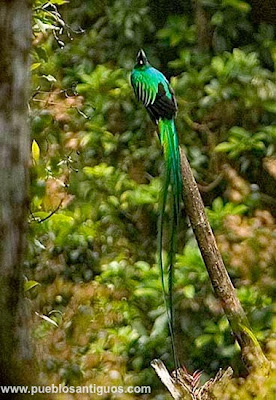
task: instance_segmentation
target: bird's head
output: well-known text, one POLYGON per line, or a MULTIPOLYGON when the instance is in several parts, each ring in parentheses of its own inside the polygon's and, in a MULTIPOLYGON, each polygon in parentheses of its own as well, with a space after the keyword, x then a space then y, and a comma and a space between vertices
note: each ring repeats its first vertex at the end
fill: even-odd
POLYGON ((142 50, 144 49, 140 49, 137 54, 136 61, 137 66, 143 66, 149 64, 148 60, 144 51, 142 50))

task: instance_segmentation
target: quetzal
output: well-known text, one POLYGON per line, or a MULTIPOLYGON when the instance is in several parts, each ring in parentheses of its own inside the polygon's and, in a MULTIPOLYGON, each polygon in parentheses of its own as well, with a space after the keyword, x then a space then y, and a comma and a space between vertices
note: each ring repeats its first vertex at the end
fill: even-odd
POLYGON ((163 151, 166 169, 161 200, 158 239, 158 246, 159 262, 161 270, 161 275, 162 285, 172 343, 172 347, 175 366, 178 367, 174 336, 173 321, 173 267, 176 243, 176 235, 181 203, 182 191, 182 180, 180 162, 180 157, 177 133, 174 120, 177 112, 177 106, 173 90, 165 76, 159 71, 151 66, 143 50, 140 50, 137 55, 135 66, 131 73, 131 83, 135 94, 138 100, 142 102, 154 123, 158 128, 158 132, 163 151), (162 253, 163 229, 165 208, 167 204, 168 200, 169 187, 171 187, 170 217, 170 242, 168 254, 168 295, 165 285, 165 271, 162 253))

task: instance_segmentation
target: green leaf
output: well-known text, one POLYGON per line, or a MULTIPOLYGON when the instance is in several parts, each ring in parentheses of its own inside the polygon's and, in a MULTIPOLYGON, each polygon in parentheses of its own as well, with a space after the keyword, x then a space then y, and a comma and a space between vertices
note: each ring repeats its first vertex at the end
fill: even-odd
POLYGON ((238 10, 242 12, 248 13, 250 11, 251 7, 247 2, 239 0, 223 0, 222 5, 225 6, 230 6, 237 9, 238 10))
POLYGON ((232 211, 232 214, 239 215, 244 214, 248 209, 249 208, 245 205, 243 204, 239 204, 241 205, 234 206, 231 211, 232 211))
POLYGON ((217 152, 228 152, 232 150, 235 145, 232 143, 227 142, 223 142, 219 144, 215 147, 214 151, 215 150, 217 152))
POLYGON ((243 128, 238 126, 233 126, 229 132, 229 134, 239 139, 241 139, 245 138, 250 137, 250 132, 249 132, 243 128))
POLYGON ((33 63, 31 66, 31 71, 33 71, 38 68, 40 67, 41 63, 33 63))
POLYGON ((139 288, 135 290, 134 294, 135 296, 144 298, 145 297, 153 297, 157 296, 157 291, 155 289, 149 288, 139 288))
POLYGON ((221 75, 224 70, 224 62, 222 58, 218 56, 217 56, 212 59, 212 66, 218 75, 221 75))
POLYGON ((276 102, 274 101, 268 101, 264 103, 264 109, 269 112, 274 113, 276 113, 276 102))
POLYGON ((190 299, 194 298, 195 293, 195 289, 193 285, 188 285, 184 287, 183 291, 186 298, 190 299))
POLYGON ((111 176, 114 172, 114 168, 113 166, 109 166, 105 163, 101 163, 94 167, 85 167, 84 166, 83 171, 88 177, 103 178, 101 177, 111 176))
POLYGON ((40 285, 40 283, 36 281, 32 280, 24 282, 24 291, 26 292, 39 285, 40 285))
POLYGON ((58 5, 62 5, 70 2, 67 0, 51 0, 50 3, 58 5))
POLYGON ((221 332, 223 332, 227 330, 229 326, 229 323, 226 317, 225 317, 221 318, 221 319, 218 324, 219 330, 221 332))
POLYGON ((40 156, 40 150, 39 146, 35 140, 33 140, 32 145, 32 154, 33 160, 36 162, 34 163, 38 163, 40 156))
POLYGON ((152 331, 150 336, 152 337, 156 337, 160 336, 163 337, 164 333, 165 331, 166 333, 167 325, 167 316, 165 312, 162 314, 157 318, 156 319, 153 326, 152 331))
POLYGON ((222 210, 224 206, 223 201, 221 197, 217 197, 213 202, 212 207, 214 211, 220 211, 222 210))
POLYGON ((211 342, 212 338, 212 335, 208 334, 204 334, 195 339, 195 343, 196 347, 200 348, 211 342))

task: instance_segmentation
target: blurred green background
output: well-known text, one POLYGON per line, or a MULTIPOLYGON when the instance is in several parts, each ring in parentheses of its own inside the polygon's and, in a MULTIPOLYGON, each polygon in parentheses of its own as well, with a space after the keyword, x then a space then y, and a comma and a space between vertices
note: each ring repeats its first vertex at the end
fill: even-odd
MULTIPOLYGON (((276 131, 276 95, 275 66, 276 62, 275 11, 268 1, 212 0, 179 0, 169 3, 164 0, 70 0, 54 0, 47 2, 35 0, 33 15, 32 86, 30 105, 32 140, 31 199, 29 225, 29 255, 26 264, 26 295, 30 301, 33 318, 32 328, 41 377, 47 383, 75 385, 152 385, 152 395, 120 395, 120 399, 165 399, 170 398, 150 366, 151 359, 161 358, 171 370, 173 366, 159 271, 156 261, 156 236, 163 161, 160 145, 154 127, 142 106, 135 101, 129 82, 129 74, 134 64, 137 51, 143 47, 151 63, 171 79, 179 107, 176 123, 181 147, 185 149, 201 192, 222 255, 255 334, 268 357, 274 358, 276 321, 273 317, 273 303, 275 299, 276 131)), ((237 377, 247 375, 226 319, 215 297, 190 227, 183 210, 180 231, 175 278, 176 333, 181 361, 189 371, 203 370, 203 380, 215 375, 218 369, 231 365, 237 377)), ((232 389, 225 399, 266 398, 259 386, 254 395, 241 388, 232 389)), ((85 395, 59 395, 59 399, 90 399, 85 395)), ((105 399, 118 398, 114 395, 103 395, 105 399)))

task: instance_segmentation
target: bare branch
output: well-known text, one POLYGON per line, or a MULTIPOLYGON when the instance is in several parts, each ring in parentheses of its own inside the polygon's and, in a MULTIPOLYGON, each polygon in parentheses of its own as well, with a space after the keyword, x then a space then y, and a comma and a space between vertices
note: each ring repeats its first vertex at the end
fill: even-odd
POLYGON ((226 269, 220 253, 217 246, 215 238, 205 213, 204 207, 197 184, 194 178, 188 161, 184 152, 180 148, 183 185, 183 196, 186 213, 189 219, 199 247, 215 293, 227 317, 235 337, 241 348, 241 354, 245 365, 249 368, 262 368, 267 371, 269 368, 269 364, 262 351, 254 335, 250 330, 248 321, 226 269))
POLYGON ((35 216, 31 210, 32 219, 33 217, 32 221, 39 223, 41 223, 47 220, 53 216, 60 208, 64 199, 61 199, 61 200, 58 206, 52 211, 51 211, 49 215, 42 219, 35 217, 35 216))
POLYGON ((217 398, 213 394, 215 389, 220 389, 224 388, 230 380, 233 374, 232 368, 228 367, 225 371, 221 369, 218 372, 215 377, 210 379, 201 386, 199 384, 199 380, 202 372, 197 371, 192 374, 188 373, 185 367, 179 368, 170 375, 164 364, 161 360, 157 359, 151 362, 152 366, 162 382, 166 386, 174 400, 212 400, 217 398))

